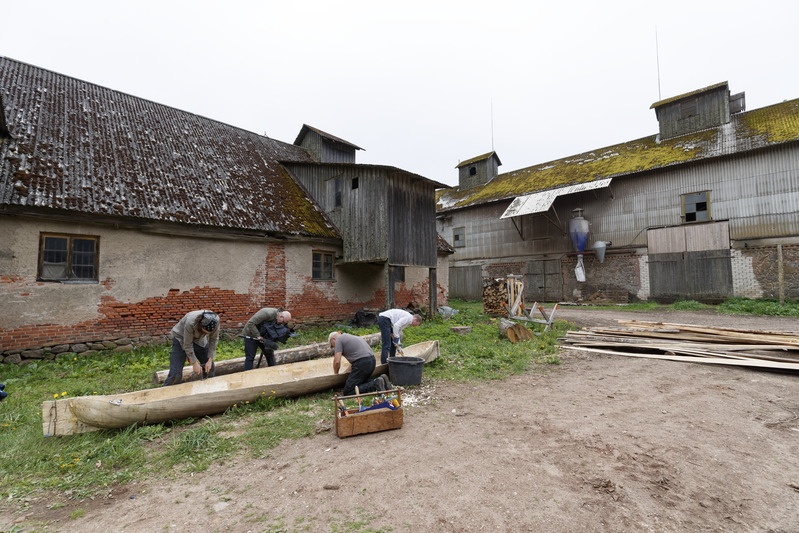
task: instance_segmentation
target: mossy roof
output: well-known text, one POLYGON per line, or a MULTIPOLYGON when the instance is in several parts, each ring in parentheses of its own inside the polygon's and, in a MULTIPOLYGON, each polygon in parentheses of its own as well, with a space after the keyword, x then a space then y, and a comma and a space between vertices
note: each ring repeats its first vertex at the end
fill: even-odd
POLYGON ((280 162, 313 162, 309 154, 302 148, 200 116, 0 56, 0 116, 5 116, 8 135, 0 135, 0 211, 57 213, 126 219, 136 224, 171 223, 282 237, 340 238, 337 230, 321 209, 292 178, 280 162))
POLYGON ((659 142, 657 134, 501 174, 485 185, 466 189, 454 188, 436 191, 437 210, 441 212, 510 199, 523 195, 608 178, 641 174, 651 171, 799 141, 799 98, 770 106, 732 115, 728 124, 659 142))
POLYGON ((673 103, 696 95, 705 93, 723 88, 728 88, 728 82, 724 81, 704 88, 692 91, 657 101, 650 106, 650 109, 658 108, 670 103, 673 103))
POLYGON ((493 156, 497 159, 498 164, 501 165, 501 162, 496 152, 492 151, 482 155, 465 160, 459 163, 455 168, 460 168, 464 166, 486 160, 493 156))

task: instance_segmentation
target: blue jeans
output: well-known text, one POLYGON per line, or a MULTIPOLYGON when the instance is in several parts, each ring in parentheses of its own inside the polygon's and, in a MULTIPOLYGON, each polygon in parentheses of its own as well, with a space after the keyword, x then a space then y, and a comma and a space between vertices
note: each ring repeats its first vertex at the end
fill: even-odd
POLYGON ((396 348, 393 337, 393 326, 391 321, 388 317, 379 317, 377 322, 381 335, 381 364, 387 364, 387 357, 394 357, 396 353, 396 348))
MULTIPOLYGON (((181 344, 180 340, 174 338, 172 342, 172 349, 170 355, 170 365, 169 372, 163 384, 165 386, 176 384, 180 384, 182 381, 183 368, 187 360, 187 356, 181 344)), ((208 349, 195 343, 194 342, 193 347, 195 355, 203 368, 208 359, 208 349)), ((215 365, 212 361, 211 371, 207 374, 204 368, 202 369, 203 379, 207 377, 213 377, 215 373, 215 365)))
POLYGON ((377 390, 377 386, 376 379, 370 379, 376 365, 374 357, 365 357, 352 362, 350 374, 346 381, 344 386, 343 395, 347 396, 355 394, 355 387, 358 386, 360 393, 373 392, 377 390))

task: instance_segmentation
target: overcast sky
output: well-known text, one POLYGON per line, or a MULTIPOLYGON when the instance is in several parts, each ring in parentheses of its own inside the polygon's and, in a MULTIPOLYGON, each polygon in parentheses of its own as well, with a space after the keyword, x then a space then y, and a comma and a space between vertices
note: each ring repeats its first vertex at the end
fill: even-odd
POLYGON ((748 110, 799 97, 799 2, 793 0, 740 1, 694 0, 649 1, 411 0, 388 2, 377 0, 227 0, 223 2, 152 0, 3 0, 0 9, 0 55, 293 143, 304 123, 363 147, 357 154, 358 163, 392 165, 453 186, 457 181, 458 162, 494 150, 502 161, 502 173, 657 133, 653 102, 728 80, 732 93, 745 92, 748 110))

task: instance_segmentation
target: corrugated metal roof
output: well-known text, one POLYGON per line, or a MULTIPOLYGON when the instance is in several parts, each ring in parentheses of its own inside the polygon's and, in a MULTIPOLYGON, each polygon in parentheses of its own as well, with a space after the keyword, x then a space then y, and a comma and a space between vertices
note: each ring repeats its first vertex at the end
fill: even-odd
POLYGON ((437 210, 441 212, 503 200, 547 190, 614 177, 644 172, 799 141, 799 98, 766 107, 732 115, 729 123, 719 127, 661 141, 654 135, 498 175, 484 186, 465 189, 454 188, 437 191, 437 210))
POLYGON ((314 202, 288 174, 278 161, 311 162, 311 158, 304 149, 203 117, 9 59, 0 56, 0 94, 11 139, 0 139, 0 209, 15 210, 46 208, 70 212, 219 227, 272 234, 338 237, 337 231, 314 202))

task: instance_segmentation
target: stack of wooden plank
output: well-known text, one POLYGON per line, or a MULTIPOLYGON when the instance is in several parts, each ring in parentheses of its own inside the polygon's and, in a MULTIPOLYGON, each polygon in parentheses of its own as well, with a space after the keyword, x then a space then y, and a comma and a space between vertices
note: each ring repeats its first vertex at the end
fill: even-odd
POLYGON ((621 327, 592 327, 570 332, 561 340, 562 344, 568 344, 570 349, 608 354, 689 362, 799 371, 799 333, 793 332, 761 331, 693 325, 627 320, 620 320, 621 327))

